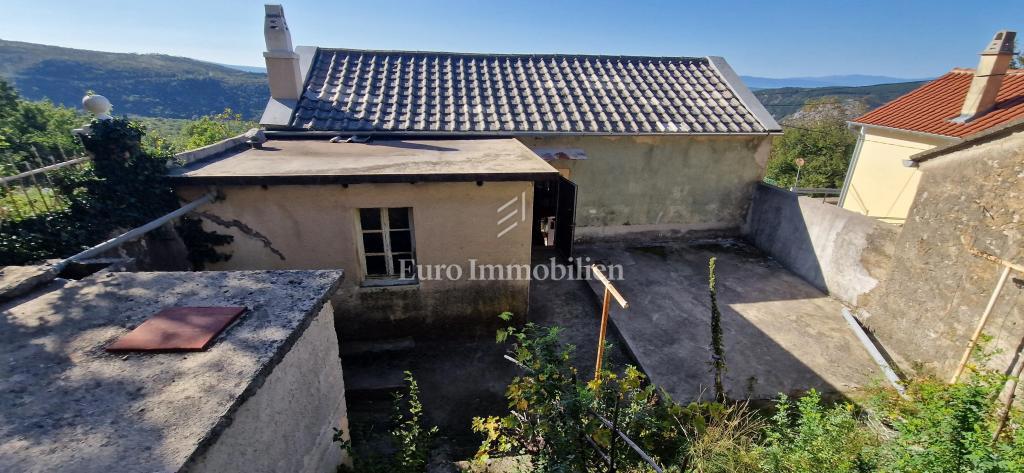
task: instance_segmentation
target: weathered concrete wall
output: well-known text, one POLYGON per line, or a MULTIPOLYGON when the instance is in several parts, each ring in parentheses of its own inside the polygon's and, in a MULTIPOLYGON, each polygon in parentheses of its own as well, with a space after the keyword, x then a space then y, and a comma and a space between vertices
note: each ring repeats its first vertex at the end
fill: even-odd
MULTIPOLYGON (((367 184, 320 186, 222 186, 226 199, 202 208, 196 215, 203 217, 205 229, 234 235, 235 241, 222 249, 232 254, 230 261, 213 265, 213 269, 308 269, 343 268, 349 273, 334 300, 340 334, 349 339, 416 334, 491 333, 499 313, 508 310, 525 317, 528 303, 529 281, 501 281, 469 280, 468 261, 475 260, 478 265, 530 264, 533 182, 457 183, 367 184), (358 208, 411 207, 417 264, 424 265, 457 265, 464 270, 461 280, 422 280, 412 285, 380 288, 364 287, 365 271, 359 251, 358 208), (525 199, 526 216, 516 227, 498 239, 497 209, 516 197, 525 199)), ((179 189, 184 198, 197 197, 204 189, 179 189)))
POLYGON ((342 370, 330 304, 326 304, 252 397, 248 398, 233 415, 231 423, 203 455, 188 467, 186 471, 219 473, 300 472, 335 472, 339 463, 351 461, 333 440, 334 428, 340 428, 348 435, 349 431, 342 370))
MULTIPOLYGON (((1008 138, 981 144, 921 164, 922 178, 914 205, 896 243, 890 275, 878 302, 869 306, 866 322, 881 342, 905 369, 916 361, 944 376, 952 372, 984 309, 1002 269, 997 264, 972 255, 967 250, 968 245, 1017 263, 1024 261, 1024 134, 1019 133, 1008 138)), ((992 360, 994 366, 1006 369, 1024 336, 1024 276, 1015 273, 998 300, 987 326, 986 333, 994 337, 991 348, 1003 349, 1003 353, 992 360)))
POLYGON ((885 279, 898 229, 868 217, 808 197, 799 197, 794 193, 761 183, 755 192, 749 217, 743 234, 756 246, 770 255, 787 268, 821 290, 853 306, 867 305, 885 279))
POLYGON ((576 235, 582 239, 611 238, 640 234, 649 237, 672 236, 696 230, 715 230, 738 231, 746 216, 754 186, 762 177, 771 147, 771 136, 715 137, 691 136, 645 136, 623 137, 584 136, 523 138, 519 139, 530 148, 582 148, 589 158, 585 160, 558 160, 550 162, 578 185, 576 235))

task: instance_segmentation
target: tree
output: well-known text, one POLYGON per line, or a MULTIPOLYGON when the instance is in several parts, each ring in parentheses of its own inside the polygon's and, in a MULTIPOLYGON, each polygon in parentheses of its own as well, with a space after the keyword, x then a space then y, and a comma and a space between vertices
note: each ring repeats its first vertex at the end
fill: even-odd
POLYGON ((800 172, 799 187, 838 188, 842 186, 856 140, 854 133, 849 130, 845 122, 849 115, 859 113, 834 98, 826 97, 810 101, 806 104, 797 118, 783 124, 785 134, 775 138, 766 171, 766 177, 769 182, 784 187, 796 186, 797 165, 796 160, 801 157, 806 162, 800 172))
POLYGON ((60 156, 61 151, 72 154, 80 150, 80 145, 72 134, 72 130, 84 124, 86 120, 85 115, 73 109, 55 105, 50 101, 33 102, 22 100, 15 89, 0 78, 0 173, 11 174, 25 162, 33 162, 33 167, 37 167, 35 152, 50 156, 60 156))
POLYGON ((212 144, 230 137, 239 135, 256 126, 255 122, 243 120, 242 115, 234 112, 229 108, 225 108, 223 112, 215 115, 205 116, 190 122, 183 127, 182 134, 176 141, 174 147, 178 151, 184 151, 198 148, 212 144))

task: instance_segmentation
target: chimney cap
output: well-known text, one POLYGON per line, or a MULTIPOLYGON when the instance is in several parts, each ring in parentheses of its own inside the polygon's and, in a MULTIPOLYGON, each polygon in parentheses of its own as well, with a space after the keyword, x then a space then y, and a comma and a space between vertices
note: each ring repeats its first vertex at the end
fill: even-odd
POLYGON ((1015 40, 1016 32, 1007 30, 1000 30, 994 35, 993 39, 986 48, 986 49, 981 52, 982 55, 992 55, 1013 54, 1014 40, 1015 40))

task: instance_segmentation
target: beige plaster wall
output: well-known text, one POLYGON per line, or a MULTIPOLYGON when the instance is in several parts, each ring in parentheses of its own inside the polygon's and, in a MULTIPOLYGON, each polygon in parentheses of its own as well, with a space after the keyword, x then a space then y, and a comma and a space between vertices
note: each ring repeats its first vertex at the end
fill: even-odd
MULTIPOLYGON (((342 336, 357 338, 398 335, 404 333, 452 332, 488 333, 498 313, 508 310, 525 317, 528 300, 529 281, 468 281, 469 260, 476 260, 477 264, 530 264, 533 182, 452 183, 378 184, 286 186, 221 186, 225 199, 204 207, 196 214, 204 218, 204 228, 236 237, 233 243, 221 249, 233 255, 229 261, 212 265, 211 269, 316 269, 341 268, 349 272, 334 300, 342 336), (411 207, 417 262, 422 265, 460 265, 464 275, 460 280, 422 280, 417 284, 399 287, 373 288, 363 287, 365 273, 359 251, 358 208, 411 207), (499 238, 498 209, 513 198, 525 199, 525 215, 514 229, 499 238)), ((181 188, 178 193, 188 200, 200 195, 205 189, 181 188)))
POLYGON ((241 473, 280 472, 324 473, 336 471, 338 465, 343 462, 350 464, 350 460, 333 440, 334 429, 338 428, 349 434, 343 375, 330 304, 325 304, 323 308, 255 393, 232 414, 232 421, 203 455, 184 469, 191 472, 241 473))
POLYGON ((950 142, 941 138, 904 133, 897 130, 890 130, 867 127, 850 178, 845 199, 842 203, 843 208, 893 224, 902 224, 906 218, 914 199, 920 180, 920 169, 903 166, 903 162, 915 154, 950 142))
POLYGON ((745 219, 755 184, 761 180, 770 151, 771 136, 708 137, 702 136, 640 136, 618 137, 596 136, 520 138, 529 148, 582 148, 589 158, 585 160, 558 160, 549 162, 578 185, 577 236, 584 239, 633 235, 660 236, 680 234, 692 230, 738 230, 745 219))

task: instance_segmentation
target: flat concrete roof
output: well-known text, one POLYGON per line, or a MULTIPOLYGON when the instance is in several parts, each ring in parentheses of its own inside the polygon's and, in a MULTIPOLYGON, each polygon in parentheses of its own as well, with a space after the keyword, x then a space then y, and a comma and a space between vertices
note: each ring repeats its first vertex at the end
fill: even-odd
POLYGON ((98 273, 3 311, 0 323, 0 471, 26 471, 133 472, 178 471, 202 454, 231 422, 234 411, 256 391, 320 311, 341 280, 342 271, 241 271, 235 272, 98 273), (165 306, 223 306, 245 305, 249 310, 223 332, 206 352, 109 354, 104 347, 165 306))
POLYGON ((242 185, 285 184, 329 184, 446 181, 528 181, 554 178, 558 172, 523 144, 514 139, 420 140, 376 140, 365 143, 332 143, 327 139, 307 139, 276 139, 266 142, 261 149, 235 150, 173 171, 169 174, 176 183, 242 185))

